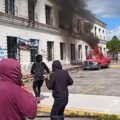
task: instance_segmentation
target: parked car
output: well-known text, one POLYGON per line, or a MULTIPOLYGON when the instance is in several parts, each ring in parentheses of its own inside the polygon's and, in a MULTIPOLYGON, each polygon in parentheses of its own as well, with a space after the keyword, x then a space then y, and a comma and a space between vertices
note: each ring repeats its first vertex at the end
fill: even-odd
POLYGON ((95 59, 91 58, 93 59, 88 59, 84 61, 83 68, 85 70, 91 70, 95 69, 100 70, 102 68, 109 68, 110 64, 110 60, 111 59, 107 58, 104 57, 103 59, 99 59, 93 58, 95 59))
POLYGON ((85 70, 89 70, 100 69, 100 65, 99 67, 98 63, 91 61, 85 61, 83 65, 83 69, 85 70))
POLYGON ((110 60, 112 60, 110 58, 103 55, 101 48, 97 45, 93 48, 95 49, 90 50, 86 60, 84 62, 83 67, 84 71, 86 69, 98 69, 99 70, 104 67, 105 68, 109 68, 110 64, 110 60))

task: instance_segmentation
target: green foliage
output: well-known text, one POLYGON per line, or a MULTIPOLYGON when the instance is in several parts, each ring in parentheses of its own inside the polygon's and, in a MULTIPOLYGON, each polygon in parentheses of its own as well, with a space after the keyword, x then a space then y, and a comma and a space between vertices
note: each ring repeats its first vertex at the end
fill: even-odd
POLYGON ((120 120, 116 117, 118 116, 112 115, 105 115, 98 117, 98 119, 96 120, 120 120))
POLYGON ((120 50, 120 43, 119 39, 115 36, 114 36, 111 41, 107 42, 107 47, 110 51, 111 52, 119 52, 120 50))

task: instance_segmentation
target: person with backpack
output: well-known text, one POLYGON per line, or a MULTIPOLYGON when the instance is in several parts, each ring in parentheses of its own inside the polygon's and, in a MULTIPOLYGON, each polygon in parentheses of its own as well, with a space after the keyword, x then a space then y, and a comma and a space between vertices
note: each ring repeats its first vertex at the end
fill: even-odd
POLYGON ((43 83, 44 79, 44 75, 43 77, 45 70, 48 74, 49 72, 49 70, 47 66, 43 61, 42 63, 42 55, 37 55, 36 58, 36 62, 34 63, 33 64, 31 68, 31 74, 33 74, 34 75, 33 88, 34 93, 37 98, 39 99, 41 91, 41 87, 43 83))
POLYGON ((67 71, 62 70, 62 66, 59 60, 55 60, 52 65, 52 69, 53 73, 50 74, 49 79, 47 75, 45 76, 45 80, 47 88, 50 90, 52 90, 52 94, 54 99, 54 103, 51 111, 51 120, 64 120, 64 111, 66 106, 68 102, 68 99, 69 95, 68 86, 73 84, 73 80, 72 79, 67 71))

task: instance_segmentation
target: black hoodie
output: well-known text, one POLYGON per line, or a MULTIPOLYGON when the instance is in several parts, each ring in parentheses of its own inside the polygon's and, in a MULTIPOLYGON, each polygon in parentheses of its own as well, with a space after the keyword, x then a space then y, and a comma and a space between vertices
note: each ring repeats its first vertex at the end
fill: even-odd
POLYGON ((34 74, 34 77, 35 81, 42 80, 43 80, 44 69, 47 73, 49 73, 49 69, 45 63, 43 62, 42 61, 42 55, 37 55, 36 58, 36 62, 34 63, 33 64, 31 68, 31 72, 30 70, 31 74, 34 74))
POLYGON ((67 71, 62 70, 62 66, 61 63, 57 60, 53 62, 52 67, 53 72, 50 76, 49 80, 46 80, 46 85, 49 90, 52 90, 53 94, 54 99, 55 98, 68 99, 68 93, 69 95, 68 90, 68 86, 73 84, 73 80, 72 79, 67 71))

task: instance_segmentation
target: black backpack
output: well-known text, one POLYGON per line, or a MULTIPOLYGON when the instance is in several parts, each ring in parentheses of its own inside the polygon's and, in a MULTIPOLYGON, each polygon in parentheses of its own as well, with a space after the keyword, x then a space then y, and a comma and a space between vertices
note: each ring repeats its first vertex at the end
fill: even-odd
POLYGON ((38 62, 40 63, 36 62, 35 65, 34 75, 35 81, 42 80, 43 80, 44 68, 44 66, 42 62, 38 62))

